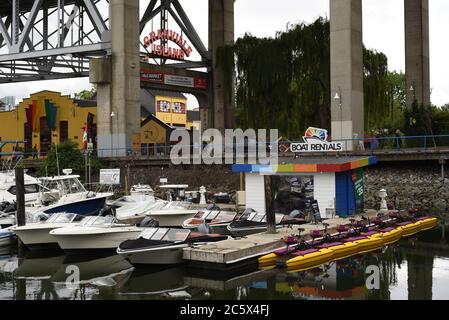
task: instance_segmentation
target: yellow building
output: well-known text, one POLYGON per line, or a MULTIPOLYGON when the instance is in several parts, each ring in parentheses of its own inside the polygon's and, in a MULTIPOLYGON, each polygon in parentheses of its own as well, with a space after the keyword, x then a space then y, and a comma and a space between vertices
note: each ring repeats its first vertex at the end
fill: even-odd
MULTIPOLYGON (((96 141, 97 131, 96 126, 97 104, 96 100, 77 100, 56 92, 46 90, 32 94, 29 98, 23 100, 14 111, 0 112, 0 153, 13 153, 14 144, 7 144, 1 147, 1 141, 11 141, 26 142, 17 145, 30 156, 35 146, 39 152, 43 157, 52 144, 59 144, 67 140, 75 141, 82 149, 84 129, 88 123, 88 135, 96 148, 96 141)), ((141 129, 140 136, 133 140, 139 145, 134 145, 134 151, 139 151, 142 155, 155 156, 163 152, 164 147, 170 144, 170 133, 176 126, 189 129, 197 126, 198 112, 186 111, 187 99, 181 94, 161 92, 153 92, 146 89, 141 89, 141 129), (192 121, 188 121, 187 113, 192 121)))
MULTIPOLYGON (((71 99, 70 96, 64 96, 57 92, 49 91, 46 90, 32 94, 29 98, 25 99, 19 104, 15 110, 0 113, 0 140, 21 141, 27 141, 24 145, 18 144, 22 151, 31 153, 35 146, 43 155, 48 151, 52 143, 59 144, 67 140, 71 140, 82 146, 82 142, 84 129, 89 114, 95 118, 96 112, 96 101, 79 101, 71 99)), ((9 153, 13 151, 14 144, 7 144, 0 150, 4 153, 9 153)), ((91 131, 96 136, 96 126, 94 121, 91 131)))

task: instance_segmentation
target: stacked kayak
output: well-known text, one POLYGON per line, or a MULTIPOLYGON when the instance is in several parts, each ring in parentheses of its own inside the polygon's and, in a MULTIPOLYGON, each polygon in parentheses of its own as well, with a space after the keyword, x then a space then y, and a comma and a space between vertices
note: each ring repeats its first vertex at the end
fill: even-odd
POLYGON ((429 230, 437 225, 438 221, 436 218, 423 217, 418 219, 414 222, 405 222, 397 223, 395 228, 392 227, 363 233, 357 237, 351 237, 331 243, 322 243, 313 248, 303 249, 298 249, 298 245, 291 245, 263 256, 258 259, 260 267, 265 268, 270 267, 275 265, 285 267, 290 271, 302 271, 314 268, 328 262, 341 260, 356 255, 378 250, 384 246, 392 244, 398 241, 402 238, 411 236, 421 231, 429 230))

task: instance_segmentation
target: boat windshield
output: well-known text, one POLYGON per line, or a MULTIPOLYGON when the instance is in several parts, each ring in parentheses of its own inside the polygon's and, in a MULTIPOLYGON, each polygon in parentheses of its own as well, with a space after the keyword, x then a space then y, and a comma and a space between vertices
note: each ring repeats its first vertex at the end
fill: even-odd
POLYGON ((215 219, 222 221, 229 221, 234 220, 237 214, 237 212, 229 211, 221 211, 217 217, 215 219))
POLYGON ((73 221, 76 218, 77 214, 71 213, 56 213, 52 215, 44 222, 49 223, 69 223, 73 221))
POLYGON ((159 228, 145 228, 145 230, 140 233, 138 237, 138 238, 151 239, 154 234, 155 234, 158 229, 159 228))
POLYGON ((174 241, 176 242, 181 241, 181 242, 186 240, 189 235, 191 231, 190 230, 178 229, 169 229, 169 230, 164 236, 162 239, 162 240, 167 241, 174 241))
POLYGON ((209 213, 204 219, 211 220, 215 219, 219 214, 221 212, 218 210, 211 210, 209 213))
POLYGON ((156 228, 144 228, 146 229, 139 234, 138 238, 143 238, 148 240, 165 241, 177 242, 180 241, 185 241, 188 237, 191 231, 190 230, 178 229, 156 228))
POLYGON ((264 222, 266 219, 266 215, 264 214, 258 213, 254 213, 250 219, 249 219, 250 221, 259 222, 264 222))
POLYGON ((255 217, 255 216, 257 213, 254 209, 250 208, 244 210, 240 218, 240 220, 250 220, 255 217))
POLYGON ((104 216, 89 216, 84 218, 81 222, 81 226, 110 226, 115 222, 115 218, 112 216, 108 216, 102 217, 104 216))
POLYGON ((52 178, 44 179, 43 178, 43 183, 45 187, 51 190, 58 190, 64 194, 69 194, 85 192, 86 191, 84 187, 78 179, 77 177, 73 176, 66 176, 68 177, 50 179, 52 178))

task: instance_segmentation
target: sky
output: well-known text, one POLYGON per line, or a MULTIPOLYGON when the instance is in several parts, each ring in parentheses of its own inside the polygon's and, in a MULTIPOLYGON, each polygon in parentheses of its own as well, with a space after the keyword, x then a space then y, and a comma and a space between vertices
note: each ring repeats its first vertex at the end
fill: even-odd
MULTIPOLYGON (((329 0, 277 0, 273 6, 273 0, 235 0, 235 39, 248 32, 258 37, 269 36, 275 36, 276 32, 285 30, 288 23, 303 21, 309 23, 321 16, 329 17, 329 0)), ((389 60, 389 70, 405 71, 403 0, 363 0, 363 13, 364 43, 367 48, 372 49, 385 53, 389 60)), ((446 34, 449 30, 449 0, 429 0, 430 30, 430 60, 432 103, 436 105, 443 105, 449 102, 449 82, 447 78, 449 71, 449 62, 447 58, 449 50, 449 45, 445 38, 446 34)), ((0 85, 0 96, 13 95, 17 97, 19 102, 32 93, 45 89, 62 92, 64 94, 72 94, 91 87, 87 78, 52 81, 45 81, 0 85)), ((206 46, 208 35, 207 25, 208 13, 208 0, 179 0, 206 46)), ((194 98, 189 97, 189 108, 196 107, 197 103, 194 98)), ((140 0, 142 14, 149 0, 140 0)))

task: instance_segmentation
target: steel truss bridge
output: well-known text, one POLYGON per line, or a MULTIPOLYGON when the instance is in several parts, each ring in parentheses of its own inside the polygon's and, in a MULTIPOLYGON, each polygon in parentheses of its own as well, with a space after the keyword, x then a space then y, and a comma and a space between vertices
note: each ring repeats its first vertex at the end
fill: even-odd
MULTIPOLYGON (((0 5, 0 83, 6 83, 81 77, 89 77, 89 59, 111 55, 112 42, 111 37, 111 27, 109 15, 109 5, 115 0, 1 0, 0 5)), ((184 36, 188 38, 201 57, 201 61, 187 61, 170 63, 151 54, 142 42, 140 48, 141 54, 150 58, 152 63, 166 66, 172 69, 186 69, 206 67, 210 65, 210 55, 178 0, 148 0, 140 22, 140 35, 144 30, 146 25, 156 16, 160 15, 161 30, 166 28, 169 16, 176 22, 184 36)))

